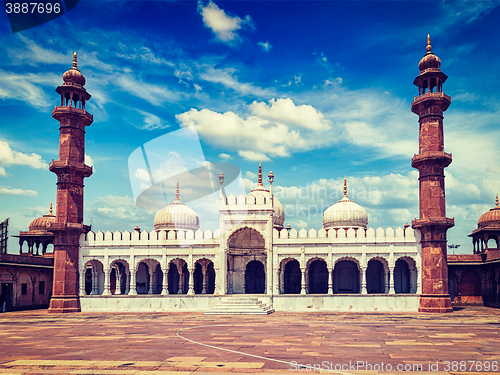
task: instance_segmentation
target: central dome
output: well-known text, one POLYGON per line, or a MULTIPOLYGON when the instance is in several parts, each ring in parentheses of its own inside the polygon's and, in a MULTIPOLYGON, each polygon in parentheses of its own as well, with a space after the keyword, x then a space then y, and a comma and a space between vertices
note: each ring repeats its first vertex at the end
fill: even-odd
MULTIPOLYGON (((275 229, 279 230, 283 229, 285 218, 285 214, 284 209, 282 205, 277 198, 273 194, 273 225, 275 229)), ((252 195, 255 199, 259 196, 263 196, 265 198, 266 202, 270 199, 271 195, 270 191, 264 188, 262 182, 262 170, 261 163, 259 163, 258 186, 254 189, 247 195, 247 199, 252 195)))
POLYGON ((195 211, 190 208, 180 201, 179 196, 179 183, 177 180, 176 199, 172 203, 157 212, 154 218, 154 226, 156 231, 163 230, 191 230, 195 231, 199 229, 199 218, 195 211))
POLYGON ((326 210, 323 215, 323 224, 325 229, 338 228, 367 228, 368 220, 368 215, 364 208, 350 200, 347 195, 347 189, 346 178, 344 178, 344 197, 326 210))

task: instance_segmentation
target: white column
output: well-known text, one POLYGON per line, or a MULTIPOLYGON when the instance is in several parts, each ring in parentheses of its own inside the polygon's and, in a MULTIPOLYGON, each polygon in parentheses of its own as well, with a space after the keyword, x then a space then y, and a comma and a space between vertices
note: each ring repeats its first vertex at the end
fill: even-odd
POLYGON ((129 291, 128 295, 137 295, 136 286, 136 270, 133 268, 130 272, 130 276, 129 291))
POLYGON ((149 276, 150 274, 149 280, 150 278, 148 294, 154 294, 154 284, 155 280, 156 272, 149 269, 149 276))
POLYGON ((307 294, 306 293, 305 284, 306 286, 305 279, 305 268, 302 268, 301 266, 301 290, 300 294, 303 295, 307 294))
POLYGON ((201 294, 206 294, 207 290, 207 267, 208 266, 204 265, 202 267, 202 290, 201 294))
POLYGON ((181 294, 183 293, 184 285, 184 277, 182 267, 179 273, 179 288, 177 294, 181 294))
POLYGON ((123 294, 128 295, 130 291, 131 280, 130 282, 130 271, 126 271, 125 274, 126 279, 125 292, 125 293, 123 294))
POLYGON ((163 271, 162 290, 161 295, 167 295, 169 294, 168 289, 168 269, 165 267, 163 270, 163 271))
POLYGON ((115 295, 120 295, 122 294, 121 291, 122 273, 121 273, 119 268, 117 266, 115 269, 115 276, 116 282, 115 295))
POLYGON ((190 295, 194 295, 194 268, 189 268, 191 269, 188 269, 189 276, 188 293, 186 294, 190 295))
POLYGON ((330 267, 328 270, 328 275, 329 273, 328 280, 328 294, 331 295, 333 294, 333 267, 330 267))
POLYGON ((92 290, 91 295, 97 295, 99 294, 98 287, 98 274, 92 267, 92 290))
MULTIPOLYGON (((277 294, 276 295, 280 294, 279 287, 279 267, 278 256, 277 252, 272 251, 273 265, 273 294, 277 294)), ((273 246, 272 242, 271 241, 271 246, 273 246)))
POLYGON ((388 294, 389 292, 389 270, 386 271, 384 268, 384 289, 385 287, 384 293, 388 294))
POLYGON ((273 271, 272 262, 273 264, 272 257, 272 251, 268 250, 267 252, 266 261, 267 270, 266 271, 266 292, 268 295, 272 295, 272 287, 273 271))
POLYGON ((419 294, 423 293, 422 292, 421 287, 421 276, 419 272, 419 271, 418 267, 416 270, 417 276, 417 289, 416 293, 419 294))
POLYGON ((279 273, 280 282, 279 293, 282 294, 286 293, 285 292, 284 283, 284 267, 280 274, 279 273))
POLYGON ((109 268, 104 271, 105 278, 104 281, 104 288, 103 295, 111 295, 110 286, 110 270, 109 268))
POLYGON ((394 271, 395 267, 389 267, 389 294, 395 294, 394 283, 394 271))
POLYGON ((366 281, 366 273, 367 267, 361 267, 361 294, 367 294, 366 281))
POLYGON ((86 295, 85 288, 85 273, 86 269, 84 268, 80 270, 79 280, 79 294, 80 296, 84 296, 86 295))

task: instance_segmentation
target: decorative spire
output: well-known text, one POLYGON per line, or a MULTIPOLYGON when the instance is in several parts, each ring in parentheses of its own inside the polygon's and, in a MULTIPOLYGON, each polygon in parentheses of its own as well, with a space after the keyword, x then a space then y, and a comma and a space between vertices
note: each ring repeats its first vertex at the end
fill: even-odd
MULTIPOLYGON (((53 209, 52 200, 50 203, 49 210, 49 214, 52 215, 53 215, 53 209)), ((497 207, 498 205, 498 194, 497 196, 497 207)))
POLYGON ((77 54, 75 50, 73 58, 73 67, 71 68, 76 69, 77 69, 77 54))
POLYGON ((261 164, 259 161, 259 165, 258 180, 258 186, 263 186, 262 183, 262 169, 261 164))
POLYGON ((180 196, 179 189, 179 180, 177 180, 176 192, 176 196, 175 200, 178 201, 180 201, 179 194, 180 196))
POLYGON ((344 186, 343 195, 346 199, 347 197, 347 190, 346 175, 344 178, 344 186))
POLYGON ((427 41, 427 45, 426 50, 427 48, 427 53, 431 53, 431 49, 430 34, 428 34, 427 41))
POLYGON ((499 206, 499 202, 498 193, 496 195, 496 204, 495 208, 500 208, 499 206))

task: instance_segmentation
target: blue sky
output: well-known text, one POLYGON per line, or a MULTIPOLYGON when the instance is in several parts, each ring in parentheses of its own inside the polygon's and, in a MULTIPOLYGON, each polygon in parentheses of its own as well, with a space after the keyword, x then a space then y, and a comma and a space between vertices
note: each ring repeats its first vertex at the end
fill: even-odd
MULTIPOLYGON (((47 213, 56 196, 56 176, 48 170, 48 162, 58 158, 58 122, 50 117, 52 108, 60 102, 55 88, 62 84, 62 74, 71 67, 73 50, 78 52, 78 67, 87 79, 86 89, 92 96, 87 108, 94 116, 94 123, 86 131, 86 153, 95 169, 85 188, 85 219, 96 230, 132 230, 136 225, 151 231, 154 213, 135 206, 127 160, 139 146, 184 126, 195 125, 206 161, 227 162, 239 166, 247 190, 255 184, 259 160, 266 176, 271 169, 275 176, 273 190, 287 210, 286 223, 298 229, 322 227, 322 211, 341 198, 342 178, 347 174, 350 198, 367 209, 370 227, 398 227, 418 216, 418 172, 410 167, 410 159, 418 150, 418 117, 409 111, 411 102, 418 91, 412 83, 425 50, 427 33, 431 35, 432 49, 441 59, 443 72, 449 76, 443 91, 452 97, 452 104, 444 116, 445 150, 453 154, 453 161, 446 173, 447 215, 455 218, 456 226, 448 232, 449 243, 461 244, 460 252, 472 252, 471 240, 465 237, 475 229, 479 216, 494 206, 495 194, 500 191, 499 63, 500 51, 498 28, 500 13, 499 1, 225 1, 210 2, 182 1, 81 1, 71 12, 48 23, 13 35, 5 13, 0 16, 0 220, 10 217, 10 235, 26 229, 33 219, 47 213)), ((199 215, 202 230, 218 228, 216 199, 189 203, 199 215)), ((9 243, 9 252, 18 252, 15 239, 9 243)))

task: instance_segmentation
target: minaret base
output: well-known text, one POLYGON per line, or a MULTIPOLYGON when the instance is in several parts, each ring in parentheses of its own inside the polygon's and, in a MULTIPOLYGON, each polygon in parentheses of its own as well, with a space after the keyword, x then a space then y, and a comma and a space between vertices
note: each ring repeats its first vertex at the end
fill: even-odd
POLYGON ((48 313, 70 313, 81 312, 80 300, 78 296, 53 296, 50 301, 49 310, 48 308, 48 313))
POLYGON ((422 294, 420 297, 418 312, 437 313, 446 313, 453 312, 453 309, 451 305, 451 300, 448 294, 438 294, 428 295, 422 294))

